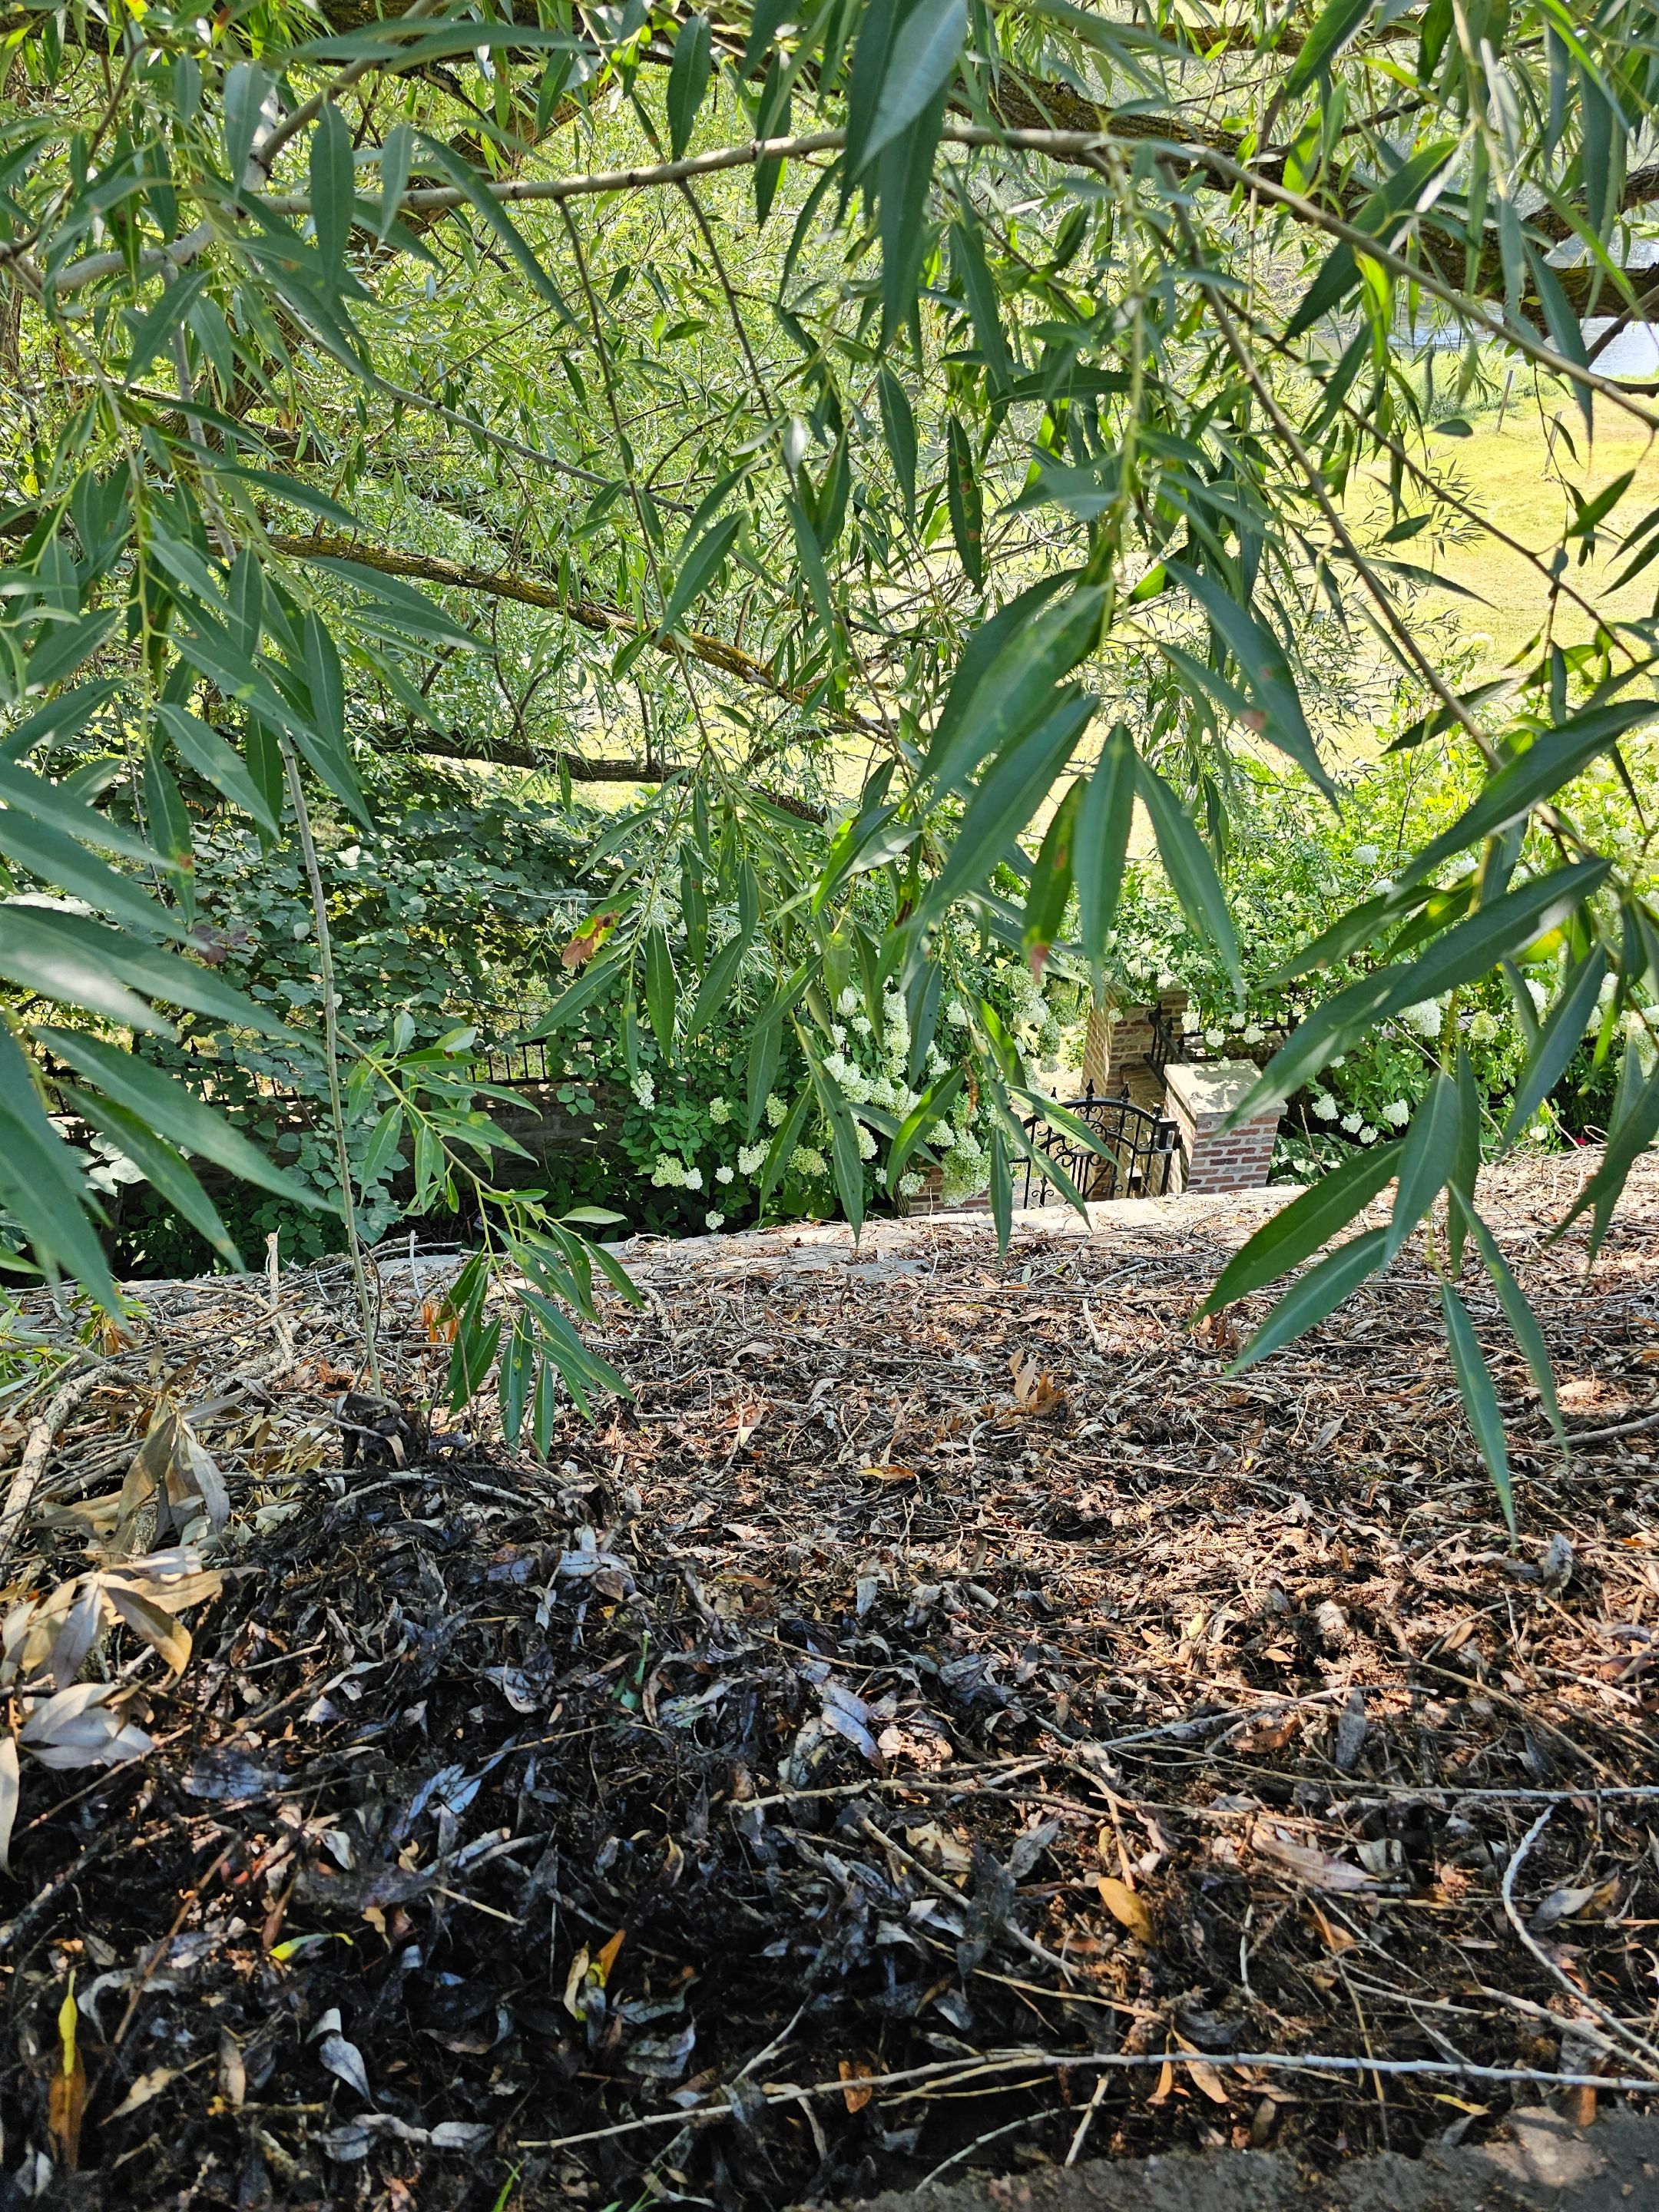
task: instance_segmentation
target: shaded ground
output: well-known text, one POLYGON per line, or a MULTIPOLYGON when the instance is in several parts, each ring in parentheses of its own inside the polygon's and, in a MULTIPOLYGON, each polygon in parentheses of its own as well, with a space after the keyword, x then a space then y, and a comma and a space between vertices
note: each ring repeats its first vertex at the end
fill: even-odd
MULTIPOLYGON (((605 1348, 636 1394, 592 1425, 565 1421, 548 1469, 448 1439, 425 1465, 341 1466, 348 1297, 339 1274, 294 1279, 273 1315, 262 1283, 167 1288, 93 1376, 45 1462, 57 1519, 30 1523, 34 1589, 78 1574, 114 1516, 60 1510, 116 1486, 166 1387, 193 1418, 233 1503, 222 1589, 188 1613, 196 1645, 179 1681, 125 1628, 93 1655, 159 1749, 113 1771, 25 1765, 0 1935, 5 2188, 88 2203, 483 2208, 694 2200, 741 2212, 1092 2158, 1252 2144, 1327 2174, 1364 2153, 1484 2142, 1534 2073, 1659 2081, 1659 1765, 1648 1668, 1659 1610, 1658 1439, 1659 1164, 1644 1162, 1589 1290, 1574 1244, 1540 1249, 1564 1160, 1498 1185, 1488 1209, 1546 1321, 1581 1447, 1564 1469, 1490 1302, 1467 1286, 1517 1440, 1518 1550, 1467 1437, 1416 1255, 1305 1346, 1236 1381, 1186 1320, 1250 1207, 1113 1208, 1087 1240, 1059 1217, 1028 1225, 1003 1267, 985 1223, 890 1224, 852 1261, 842 1233, 711 1241, 633 1253, 647 1306, 608 1309, 605 1348)), ((388 1346, 410 1401, 442 1368, 406 1273, 388 1277, 388 1346)), ((0 1430, 16 1459, 45 1397, 0 1430)))

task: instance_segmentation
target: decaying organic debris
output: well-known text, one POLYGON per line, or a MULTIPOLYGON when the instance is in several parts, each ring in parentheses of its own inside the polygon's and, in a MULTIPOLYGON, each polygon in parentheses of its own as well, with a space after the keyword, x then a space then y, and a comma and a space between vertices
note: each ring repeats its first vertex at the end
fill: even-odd
MULTIPOLYGON (((1565 1468, 1498 1327, 1472 1296, 1516 1438, 1522 1541, 1511 1549, 1407 1259, 1293 1356, 1230 1379, 1225 1340, 1186 1325, 1249 1206, 1121 1210, 1086 1237, 1051 1212, 999 1264, 986 1223, 889 1224, 852 1254, 843 1231, 630 1249, 645 1304, 607 1306, 605 1350, 635 1393, 591 1425, 567 1418, 547 1468, 424 1419, 444 1364, 431 1262, 383 1269, 382 1370, 408 1431, 340 1411, 358 1381, 343 1272, 152 1287, 123 1332, 76 1348, 8 1403, 6 1691, 18 1753, 0 1954, 9 2021, 0 2106, 12 2189, 113 2204, 600 2205, 657 2192, 738 2209, 859 2194, 982 2168, 1202 2143, 1270 2144, 1315 2162, 1482 2130, 1540 2074, 1659 2083, 1659 1769, 1650 1665, 1659 1632, 1659 1168, 1645 1163, 1588 1287, 1577 1245, 1541 1245, 1558 1162, 1509 1173, 1489 1208, 1550 1335, 1578 1447, 1565 1468)), ((43 1340, 65 1335, 44 1298, 30 1312, 43 1340)))

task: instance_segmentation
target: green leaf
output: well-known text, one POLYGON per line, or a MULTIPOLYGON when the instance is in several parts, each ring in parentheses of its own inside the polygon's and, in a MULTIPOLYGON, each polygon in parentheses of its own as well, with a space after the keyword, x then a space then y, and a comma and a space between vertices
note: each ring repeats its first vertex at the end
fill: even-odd
MULTIPOLYGON (((1622 1115, 1616 1111, 1600 1166, 1583 1187, 1569 1212, 1552 1232, 1549 1241, 1555 1242, 1581 1213, 1593 1206, 1595 1212, 1589 1247, 1592 1260, 1598 1253, 1618 1199, 1635 1159, 1659 1137, 1659 1067, 1656 1067, 1629 1099, 1622 1115)), ((1627 1072, 1634 1061, 1632 1057, 1626 1062, 1627 1072)))
POLYGON ((1345 1298, 1382 1264, 1389 1231, 1379 1227, 1347 1242, 1307 1272, 1276 1304, 1266 1321, 1234 1363, 1231 1372, 1237 1374, 1299 1337, 1327 1318, 1345 1298))
POLYGON ((983 883, 1060 775, 1096 711, 1097 701, 1073 686, 1060 695, 1050 714, 1033 730, 1012 739, 987 769, 939 872, 916 910, 915 923, 918 931, 963 892, 983 883))
POLYGON ((1659 702, 1634 700, 1588 710, 1537 738, 1523 754, 1491 778, 1478 798, 1450 827, 1415 856, 1403 874, 1406 882, 1419 881, 1449 858, 1522 818, 1531 807, 1561 787, 1632 729, 1659 714, 1659 702))
POLYGON ((740 931, 724 943, 707 964, 685 1030, 688 1043, 700 1033, 715 1014, 727 1006, 737 973, 747 948, 748 940, 740 931))
POLYGON ((1492 1377, 1465 1306, 1449 1281, 1442 1278, 1439 1287, 1452 1364, 1468 1421, 1486 1465, 1512 1537, 1516 1529, 1511 1480, 1502 1417, 1492 1377))
POLYGON ((1101 963, 1105 959, 1105 940, 1115 918, 1132 823, 1138 763, 1127 726, 1121 723, 1112 729, 1085 795, 1078 824, 1074 867, 1079 904, 1079 932, 1083 950, 1091 963, 1101 963))
POLYGON ((645 988, 647 1010, 654 1034, 665 1060, 673 1058, 677 995, 676 975, 664 931, 658 927, 647 931, 644 939, 645 988))
POLYGON ((1526 1360, 1547 1419, 1565 1454, 1570 1450, 1570 1443, 1560 1410, 1553 1364, 1540 1326, 1490 1230, 1465 1197, 1454 1188, 1453 1206, 1480 1255, 1517 1345, 1526 1360))
POLYGON ((22 689, 27 695, 44 691, 65 680, 110 638, 121 618, 118 609, 107 609, 85 611, 77 619, 51 623, 32 651, 25 668, 22 689))
POLYGON ((1354 1153, 1337 1168, 1322 1176, 1256 1231, 1226 1265, 1199 1311, 1200 1316, 1214 1311, 1264 1286, 1309 1258, 1355 1218, 1395 1175, 1398 1148, 1379 1146, 1354 1153))
POLYGON ((989 1203, 996 1232, 999 1254, 1006 1255, 1012 1237, 1012 1189, 1006 1135, 999 1124, 991 1129, 988 1152, 989 1179, 988 1190, 989 1203))
POLYGON ((185 763, 227 799, 249 814, 273 836, 280 833, 280 823, 240 757, 218 732, 182 707, 163 702, 155 708, 158 716, 185 763))
POLYGON ((246 62, 233 65, 225 81, 222 107, 223 138, 228 171, 233 185, 241 185, 260 119, 261 109, 271 87, 267 72, 246 62))
POLYGON ((47 1119, 22 1053, 9 1031, 0 1027, 0 1203, 16 1218, 44 1267, 60 1269, 76 1278, 108 1311, 118 1310, 119 1301, 102 1249, 86 1217, 87 1190, 73 1158, 47 1119))
POLYGON ((1398 1188, 1384 1256, 1391 1260, 1400 1250, 1455 1170, 1462 1149, 1462 1103, 1457 1082, 1443 1069, 1437 1073, 1426 1098, 1417 1109, 1404 1141, 1395 1149, 1400 1153, 1398 1188))
POLYGON ((53 941, 86 963, 100 968, 149 997, 214 1016, 244 1030, 275 1036, 288 1034, 282 1017, 249 998, 204 966, 137 939, 82 915, 45 908, 0 905, 0 933, 9 934, 20 927, 49 932, 53 941))
POLYGON ((1286 1098, 1389 1015, 1484 975, 1505 956, 1514 956, 1570 915, 1607 879, 1608 863, 1597 860, 1553 872, 1503 896, 1447 931, 1409 966, 1386 966, 1345 988, 1303 1022, 1269 1064, 1258 1084, 1230 1117, 1234 1126, 1261 1110, 1269 1101, 1286 1098))
POLYGON ((965 295, 979 349, 985 363, 992 392, 997 395, 1008 391, 1013 372, 1001 323, 999 295, 986 258, 982 236, 971 210, 951 227, 952 274, 965 295))
POLYGON ((522 1312, 516 1318, 498 1373, 498 1391, 504 1437, 509 1450, 516 1447, 537 1365, 537 1344, 533 1324, 522 1312))
POLYGON ((892 371, 884 364, 878 373, 878 387, 884 439, 907 516, 915 525, 917 452, 917 438, 914 413, 907 392, 892 371))
POLYGON ((27 990, 55 1003, 78 1006, 136 1031, 173 1035, 172 1026, 125 987, 89 947, 58 930, 61 921, 77 919, 50 909, 0 903, 0 974, 27 990))
POLYGON ((41 1041, 106 1096, 137 1115, 152 1131, 176 1145, 180 1151, 208 1158, 238 1177, 308 1208, 332 1212, 336 1208, 315 1191, 275 1166, 258 1150, 179 1083, 143 1060, 82 1032, 44 1026, 39 1032, 41 1041))
POLYGON ((0 854, 49 883, 140 930, 177 939, 185 934, 179 919, 151 899, 130 879, 88 854, 79 843, 44 821, 33 821, 10 807, 0 814, 0 854))
POLYGON ((199 266, 173 276, 155 301, 134 325, 132 343, 122 377, 128 382, 136 381, 159 352, 170 344, 174 330, 181 326, 208 281, 208 270, 199 266))
POLYGON ((812 1078, 831 1135, 831 1164, 834 1181, 845 1217, 852 1225, 855 1240, 860 1233, 865 1209, 864 1169, 857 1139, 857 1125, 839 1085, 816 1058, 808 1058, 812 1078))
POLYGON ((467 161, 442 140, 423 130, 418 135, 426 154, 463 193, 497 236, 540 298, 555 308, 562 321, 574 330, 580 327, 579 320, 540 262, 489 189, 489 183, 467 161))
POLYGON ((45 742, 59 743, 79 735, 97 709, 116 696, 122 687, 117 680, 103 679, 78 687, 38 707, 0 738, 0 761, 21 762, 33 747, 45 742))
POLYGON ((1039 975, 1049 949, 1061 933, 1073 882, 1073 860, 1079 813, 1086 787, 1082 779, 1073 783, 1054 811, 1042 841, 1032 875, 1025 904, 1022 945, 1034 975, 1039 975))
POLYGON ((983 585, 983 502, 967 433, 959 418, 953 414, 947 421, 947 498, 953 538, 965 574, 976 587, 983 585))
POLYGON ((1513 1144, 1560 1079, 1582 1043, 1594 1017, 1607 959, 1599 942, 1568 979, 1537 1039, 1518 1084, 1502 1133, 1505 1145, 1513 1144))
POLYGON ((1237 990, 1243 988, 1238 948, 1224 892, 1208 851, 1172 788, 1144 762, 1136 760, 1136 788, 1151 817, 1162 863, 1192 927, 1210 939, 1219 951, 1237 990))
POLYGON ((329 270, 343 269, 354 216, 353 155, 349 131, 340 109, 331 100, 325 104, 312 137, 309 155, 309 176, 311 206, 319 256, 329 270))
POLYGON ((381 149, 380 166, 381 187, 380 207, 376 227, 377 236, 383 244, 392 231, 408 183, 413 154, 414 129, 407 120, 398 120, 387 131, 381 149))
POLYGON ((949 1070, 927 1089, 903 1120, 891 1145, 884 1176, 889 1195, 895 1195, 908 1162, 930 1126, 947 1114, 965 1079, 965 1071, 959 1067, 949 1070))
POLYGON ((1260 733, 1291 757, 1328 796, 1334 797, 1334 788, 1320 760, 1302 707, 1286 653, 1277 636, 1245 606, 1238 604, 1216 578, 1174 560, 1167 560, 1166 569, 1203 608, 1214 630, 1231 652, 1257 705, 1260 733))
POLYGON ((210 1197, 179 1153, 153 1133, 139 1118, 110 1099, 74 1086, 64 1086, 64 1103, 118 1146, 165 1200, 182 1215, 236 1271, 243 1270, 242 1258, 210 1197))
POLYGON ((1339 53, 1357 34, 1376 4, 1376 0, 1330 0, 1316 19, 1284 81, 1283 94, 1291 100, 1308 88, 1320 74, 1328 70, 1339 53))
POLYGON ((866 166, 922 115, 952 76, 966 33, 967 14, 964 0, 917 0, 898 27, 884 73, 869 135, 861 149, 860 167, 866 166))
POLYGON ((795 1147, 813 1094, 811 1088, 804 1085, 772 1139, 757 1182, 757 1218, 763 1217, 770 1192, 785 1170, 795 1147))
POLYGON ((380 1115, 358 1170, 359 1186, 365 1188, 377 1180, 396 1156, 404 1129, 404 1109, 401 1102, 395 1101, 380 1115))
POLYGON ((15 810, 52 826, 83 844, 93 845, 145 866, 153 865, 157 855, 142 838, 122 828, 64 788, 32 772, 6 762, 0 762, 0 800, 8 810, 15 810))
POLYGON ((710 22, 707 15, 696 13, 679 27, 675 40, 666 95, 672 157, 678 161, 684 153, 712 76, 710 22))
POLYGON ((724 517, 706 532, 688 551, 683 560, 661 620, 660 629, 665 633, 673 629, 690 606, 716 576, 744 525, 744 516, 738 514, 724 517))
POLYGON ((1083 586, 1058 599, 1054 595, 1068 579, 1060 576, 1031 586, 975 633, 964 649, 931 740, 925 765, 928 787, 936 795, 963 786, 981 763, 1053 709, 1055 686, 1097 645, 1106 597, 1103 586, 1083 586))

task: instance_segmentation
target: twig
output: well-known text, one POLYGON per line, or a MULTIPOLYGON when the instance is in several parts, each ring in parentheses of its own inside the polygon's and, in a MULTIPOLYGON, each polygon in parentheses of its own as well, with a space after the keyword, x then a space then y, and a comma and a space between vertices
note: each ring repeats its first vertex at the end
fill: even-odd
POLYGON ((1073 2166, 1079 2159, 1096 2111, 1103 2099, 1108 2083, 1108 2076, 1102 2073, 1076 2129, 1063 2164, 1066 2166, 1073 2166))
POLYGON ((1039 2113, 1027 2113, 985 2133, 950 2155, 933 2169, 916 2186, 915 2194, 919 2196, 953 2167, 963 2162, 982 2147, 1018 2130, 1030 2125, 1044 2116, 1039 2113))
POLYGON ((1536 1961, 1577 2003, 1588 2008, 1603 2026, 1659 2069, 1659 2049, 1578 1986, 1552 1960, 1522 1922, 1514 1901, 1514 1886, 1522 1864, 1550 1820, 1555 1808, 1547 1805, 1530 1826, 1506 1867, 1501 1886, 1501 1897, 1505 1913, 1521 1941, 1536 1961))
POLYGON ((70 1413, 107 1374, 113 1362, 100 1359, 64 1382, 30 1428, 21 1458, 10 1483, 3 1511, 0 1511, 0 1568, 9 1559, 15 1540, 27 1515, 57 1437, 70 1413))
MULTIPOLYGON (((1271 2052, 1231 2054, 1213 2063, 1224 2068, 1362 2075, 1369 2074, 1475 2080, 1486 2082, 1534 2085, 1547 2091, 1576 2087, 1650 2096, 1659 2092, 1655 2080, 1489 2066, 1447 2059, 1407 2060, 1271 2052)), ((859 2077, 856 2087, 872 2091, 951 2078, 955 2082, 1018 2070, 1140 2070, 1186 2061, 1165 2053, 1057 2053, 1031 2050, 988 2055, 969 2069, 959 2061, 939 2062, 883 2075, 859 2077)), ((708 2123, 732 2118, 732 2107, 722 2104, 686 2112, 666 2112, 553 2139, 520 2140, 519 2149, 556 2150, 691 2121, 708 2123)), ((769 2085, 762 2092, 769 2105, 797 2103, 804 2097, 844 2096, 849 2082, 840 2079, 814 2085, 769 2085)))

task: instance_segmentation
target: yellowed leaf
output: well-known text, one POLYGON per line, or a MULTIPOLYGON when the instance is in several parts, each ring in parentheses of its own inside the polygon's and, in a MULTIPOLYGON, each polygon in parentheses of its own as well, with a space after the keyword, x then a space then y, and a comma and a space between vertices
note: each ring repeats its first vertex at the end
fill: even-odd
POLYGON ((860 2112, 871 2102, 874 2092, 866 2085, 870 2072, 868 2067, 859 2062, 842 2058, 838 2064, 838 2075, 844 2085, 842 2094, 848 2114, 860 2112))
POLYGON ((1103 1902, 1110 1914, 1139 1941, 1151 1947, 1155 1942, 1154 1923, 1144 1900, 1121 1879, 1103 1874, 1097 1877, 1097 1883, 1103 1902))
POLYGON ((602 1987, 607 1983, 625 1939, 625 1930, 619 1929, 603 1946, 594 1962, 594 1971, 602 1987))

